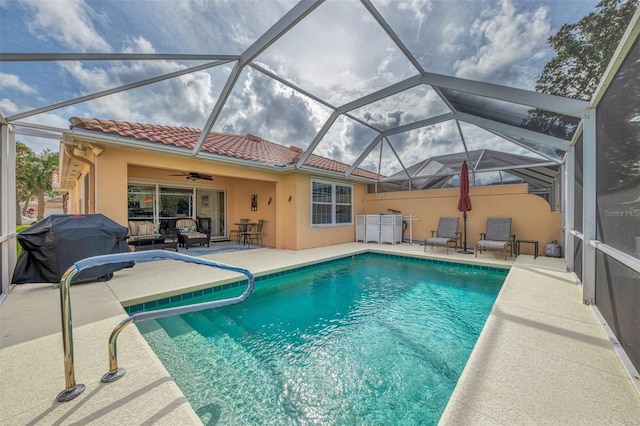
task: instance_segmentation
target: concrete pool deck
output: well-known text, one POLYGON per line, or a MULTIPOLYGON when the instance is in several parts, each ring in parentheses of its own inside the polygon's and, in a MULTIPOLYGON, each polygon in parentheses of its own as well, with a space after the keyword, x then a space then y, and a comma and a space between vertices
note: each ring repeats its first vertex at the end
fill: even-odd
MULTIPOLYGON (((476 258, 439 249, 423 251, 422 246, 352 243, 300 251, 260 249, 203 256, 209 259, 246 268, 257 276, 297 266, 368 251, 377 251, 495 266, 513 265, 477 344, 440 421, 441 425, 485 424, 490 425, 524 424, 573 425, 611 424, 628 425, 640 423, 640 397, 591 308, 583 305, 580 290, 560 259, 522 255, 504 262, 499 254, 485 253, 476 258)), ((85 392, 70 402, 58 403, 54 398, 65 386, 60 318, 59 289, 49 284, 18 285, 13 288, 0 308, 0 424, 13 425, 92 424, 125 424, 194 425, 202 423, 135 327, 126 327, 118 339, 118 364, 128 370, 123 378, 111 384, 100 384, 100 378, 108 369, 107 342, 112 329, 127 316, 122 307, 208 286, 213 282, 236 280, 241 275, 169 260, 138 263, 134 268, 118 271, 109 283, 94 282, 72 286, 71 292, 76 382, 86 384, 85 392)))

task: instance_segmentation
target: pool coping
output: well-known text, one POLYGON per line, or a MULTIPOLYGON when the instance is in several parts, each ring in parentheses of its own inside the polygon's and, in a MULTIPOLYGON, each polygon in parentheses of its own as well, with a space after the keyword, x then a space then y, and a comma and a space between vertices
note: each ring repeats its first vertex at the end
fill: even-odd
MULTIPOLYGON (((440 424, 590 424, 597 423, 628 424, 628 419, 640 418, 640 398, 590 307, 583 305, 580 290, 560 259, 524 255, 506 262, 488 252, 477 259, 436 250, 424 252, 421 246, 382 246, 353 243, 300 251, 260 249, 239 253, 225 253, 206 257, 214 260, 244 267, 258 274, 325 259, 342 257, 347 253, 376 251, 467 262, 480 265, 511 267, 494 307, 441 419, 440 424)), ((106 368, 106 337, 116 324, 126 318, 121 301, 139 299, 151 293, 201 285, 212 280, 198 273, 160 261, 137 265, 145 278, 142 283, 132 271, 119 271, 111 282, 72 285, 77 381, 87 385, 87 390, 76 399, 66 403, 52 401, 64 385, 59 316, 59 290, 43 284, 15 286, 0 307, 0 364, 1 402, 0 424, 99 422, 104 423, 202 424, 200 420, 135 327, 128 327, 119 338, 118 354, 121 364, 129 370, 121 380, 105 386, 98 381, 106 368)))
POLYGON ((561 259, 527 256, 518 256, 508 275, 456 387, 440 420, 439 425, 484 424, 543 424, 558 425, 613 424, 628 425, 630 419, 640 419, 640 396, 603 328, 603 324, 590 306, 583 304, 581 290, 561 259))
MULTIPOLYGON (((369 255, 402 260, 410 260, 430 265, 448 265, 454 267, 461 267, 473 270, 480 270, 505 273, 505 278, 510 268, 503 265, 497 267, 474 263, 467 263, 408 255, 369 250, 311 263, 293 265, 288 268, 280 268, 274 271, 267 271, 254 275, 256 284, 264 280, 296 273, 305 270, 341 261, 345 259, 369 255)), ((212 294, 247 284, 247 279, 228 278, 211 284, 203 288, 200 284, 197 289, 187 289, 182 293, 164 297, 157 295, 160 299, 155 299, 132 305, 130 301, 122 306, 129 315, 149 310, 161 309, 165 305, 170 305, 187 300, 212 294)))
MULTIPOLYGON (((276 274, 294 268, 301 268, 350 256, 368 253, 388 254, 421 259, 429 259, 435 262, 453 263, 467 265, 472 267, 508 269, 514 260, 504 261, 495 258, 490 261, 483 259, 463 257, 454 260, 451 256, 445 256, 441 253, 421 252, 403 252, 402 248, 407 246, 397 245, 388 245, 374 246, 361 243, 355 243, 331 247, 349 247, 345 250, 339 250, 335 253, 323 253, 322 258, 308 259, 293 263, 286 263, 276 266, 271 266, 257 270, 251 269, 249 265, 245 265, 257 279, 265 275, 276 274)), ((161 287, 157 285, 148 291, 144 288, 140 291, 132 291, 133 280, 121 281, 121 284, 109 284, 124 308, 161 299, 167 299, 178 296, 189 291, 193 292, 204 291, 210 288, 230 284, 244 278, 241 274, 218 271, 219 277, 212 281, 208 275, 204 274, 198 277, 187 286, 175 285, 161 287)), ((201 256, 214 259, 229 253, 223 253, 219 255, 201 256)), ((301 253, 306 251, 298 251, 280 250, 289 254, 301 253)), ((153 262, 151 262, 136 265, 146 267, 153 262)), ((261 249, 254 249, 252 253, 259 253, 261 249)), ((128 270, 122 270, 120 274, 127 274, 128 270)))

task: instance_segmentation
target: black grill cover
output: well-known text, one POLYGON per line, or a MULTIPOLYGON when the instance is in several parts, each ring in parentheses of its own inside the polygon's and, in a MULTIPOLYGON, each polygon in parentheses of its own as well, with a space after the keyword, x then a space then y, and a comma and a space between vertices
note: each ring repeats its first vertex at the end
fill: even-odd
MULTIPOLYGON (((23 249, 18 258, 12 282, 16 284, 27 283, 58 283, 67 269, 77 261, 92 256, 128 252, 127 235, 128 229, 101 214, 89 214, 87 215, 52 215, 17 234, 17 240, 23 249)), ((80 272, 74 277, 74 281, 81 281, 109 277, 114 271, 133 266, 134 262, 121 263, 98 266, 80 272)))

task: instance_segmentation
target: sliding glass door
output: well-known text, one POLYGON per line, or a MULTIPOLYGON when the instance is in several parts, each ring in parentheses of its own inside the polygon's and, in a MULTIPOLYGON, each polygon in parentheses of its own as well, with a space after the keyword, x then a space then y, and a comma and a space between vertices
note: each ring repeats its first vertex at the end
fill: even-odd
POLYGON ((211 238, 225 239, 226 233, 226 191, 217 189, 207 189, 191 187, 176 187, 157 184, 132 184, 128 188, 128 221, 153 221, 159 229, 174 227, 176 219, 185 218, 193 218, 197 220, 199 225, 211 231, 211 238))
POLYGON ((226 192, 222 190, 197 189, 197 217, 203 227, 207 227, 211 232, 211 237, 221 239, 225 238, 226 234, 226 192))

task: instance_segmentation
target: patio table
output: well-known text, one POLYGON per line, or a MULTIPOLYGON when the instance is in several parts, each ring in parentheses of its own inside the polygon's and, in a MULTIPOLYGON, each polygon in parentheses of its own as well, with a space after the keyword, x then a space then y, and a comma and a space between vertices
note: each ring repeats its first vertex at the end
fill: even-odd
POLYGON ((247 241, 248 231, 258 224, 254 222, 237 222, 239 223, 234 223, 234 225, 238 226, 239 231, 240 233, 243 237, 243 245, 247 245, 247 241))

